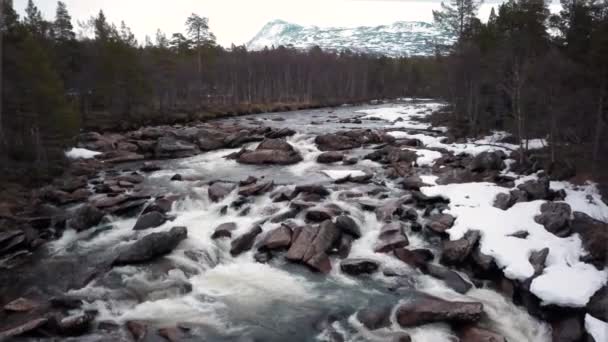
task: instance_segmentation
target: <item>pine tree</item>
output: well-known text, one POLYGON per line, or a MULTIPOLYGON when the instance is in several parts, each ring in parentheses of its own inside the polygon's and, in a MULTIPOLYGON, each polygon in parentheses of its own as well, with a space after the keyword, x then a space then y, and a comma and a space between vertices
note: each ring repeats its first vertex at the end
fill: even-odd
POLYGON ((483 0, 451 0, 450 4, 441 3, 442 10, 438 11, 433 11, 434 20, 443 30, 452 34, 461 39, 465 37, 467 30, 471 29, 476 19, 478 9, 483 2, 483 0))
POLYGON ((108 23, 104 14, 101 9, 98 15, 95 19, 94 17, 93 23, 95 35, 95 39, 100 42, 105 42, 109 40, 111 33, 111 27, 108 23))
POLYGON ((169 41, 166 35, 159 29, 158 29, 156 33, 156 46, 159 48, 168 48, 169 46, 169 41))
POLYGON ((44 36, 46 33, 47 26, 45 21, 43 20, 42 15, 38 7, 34 4, 32 0, 28 0, 27 8, 25 9, 26 15, 24 18, 24 23, 26 27, 33 33, 40 36, 44 36))
POLYGON ((55 21, 53 25, 54 38, 58 41, 63 42, 70 41, 75 39, 75 35, 71 21, 71 17, 68 12, 67 8, 64 2, 58 0, 57 5, 55 21))

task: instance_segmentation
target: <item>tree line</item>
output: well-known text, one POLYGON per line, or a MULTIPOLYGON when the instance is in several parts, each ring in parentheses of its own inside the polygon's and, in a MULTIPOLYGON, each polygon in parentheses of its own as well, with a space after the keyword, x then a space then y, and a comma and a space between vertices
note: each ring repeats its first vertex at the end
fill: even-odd
POLYGON ((0 113, 0 163, 11 169, 17 165, 41 175, 52 174, 61 168, 62 150, 80 130, 125 129, 148 123, 170 123, 177 119, 188 120, 202 118, 210 114, 233 114, 329 105, 374 99, 410 95, 430 96, 437 83, 426 82, 435 69, 433 61, 422 58, 390 58, 357 54, 346 51, 338 54, 315 48, 305 51, 282 47, 270 47, 262 51, 248 51, 244 46, 233 46, 227 49, 217 45, 206 18, 193 14, 185 21, 185 32, 168 35, 158 30, 153 38, 147 37, 141 44, 124 22, 117 26, 109 22, 102 10, 95 16, 78 23, 87 35, 77 35, 65 3, 58 1, 55 18, 46 20, 33 1, 29 0, 23 18, 16 13, 11 0, 0 0, 2 5, 2 109, 0 113))
MULTIPOLYGON (((603 178, 608 167, 608 141, 606 132, 608 83, 608 2, 604 0, 561 0, 561 13, 550 14, 545 0, 510 0, 500 5, 497 12, 493 8, 487 23, 482 23, 476 15, 480 0, 452 0, 450 4, 442 4, 442 10, 434 12, 435 22, 459 36, 458 43, 448 48, 449 54, 441 63, 444 86, 441 93, 454 105, 453 118, 454 124, 461 129, 463 135, 473 135, 492 129, 505 129, 515 133, 522 150, 527 150, 526 139, 545 136, 549 142, 548 162, 555 167, 566 167, 565 163, 577 164, 579 169, 603 178)), ((522 153, 520 163, 525 161, 522 153)))

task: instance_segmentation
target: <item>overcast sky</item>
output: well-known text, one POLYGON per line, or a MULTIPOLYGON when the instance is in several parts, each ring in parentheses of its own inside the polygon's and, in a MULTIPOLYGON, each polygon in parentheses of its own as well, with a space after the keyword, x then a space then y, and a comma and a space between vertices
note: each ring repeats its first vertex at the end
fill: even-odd
MULTIPOLYGON (((153 38, 158 27, 169 36, 174 32, 183 32, 185 19, 193 12, 209 18, 211 31, 215 33, 219 44, 229 47, 231 43, 239 45, 247 42, 269 21, 277 19, 304 25, 331 26, 356 26, 390 24, 396 21, 432 21, 432 10, 440 8, 440 1, 434 0, 169 0, 64 0, 72 17, 76 28, 76 20, 84 20, 96 14, 102 8, 109 21, 119 24, 123 19, 141 41, 147 35, 153 38)), ((54 18, 56 0, 33 0, 48 20, 54 18)), ((482 6, 479 16, 482 20, 486 20, 492 6, 496 6, 497 0, 490 0, 482 6)), ((21 14, 27 3, 27 0, 14 0, 14 6, 21 14)))

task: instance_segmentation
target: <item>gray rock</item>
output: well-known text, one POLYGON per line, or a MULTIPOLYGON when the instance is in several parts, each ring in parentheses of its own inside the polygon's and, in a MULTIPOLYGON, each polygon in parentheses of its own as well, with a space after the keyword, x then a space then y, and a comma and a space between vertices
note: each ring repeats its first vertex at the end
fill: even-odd
POLYGON ((558 236, 563 237, 570 235, 570 224, 571 208, 567 203, 557 202, 548 202, 541 205, 541 214, 535 217, 536 222, 543 225, 546 230, 558 236))
POLYGON ((448 286, 457 292, 463 294, 467 293, 472 287, 472 284, 465 280, 457 273, 447 268, 437 265, 431 264, 427 264, 423 271, 423 272, 436 278, 444 281, 446 284, 448 286))
POLYGON ((361 233, 360 228, 354 219, 346 215, 341 215, 336 218, 335 225, 344 233, 352 235, 355 238, 361 238, 361 233))
POLYGON ((256 225, 247 232, 241 235, 235 239, 231 242, 231 247, 230 252, 233 257, 240 254, 251 249, 252 248, 256 238, 262 232, 262 228, 258 225, 256 225))
POLYGON ((235 187, 235 185, 231 183, 216 182, 209 186, 208 191, 208 195, 212 202, 219 202, 229 194, 235 187))
POLYGON ((392 312, 392 305, 380 305, 378 306, 369 306, 365 308, 358 311, 356 316, 358 321, 360 321, 367 329, 372 330, 376 330, 382 328, 389 327, 391 324, 390 320, 390 316, 392 312))
POLYGON ((443 250, 441 258, 441 262, 447 265, 457 265, 463 263, 471 253, 476 244, 480 237, 480 232, 475 230, 473 231, 468 231, 463 238, 456 240, 448 240, 443 243, 443 250))
POLYGON ((181 241, 187 238, 187 229, 184 227, 173 227, 169 232, 158 232, 149 234, 122 250, 114 263, 118 265, 142 263, 170 253, 178 246, 181 241))
POLYGON ((353 258, 344 260, 340 263, 340 267, 343 272, 350 275, 357 276, 363 274, 370 274, 375 272, 378 270, 379 266, 378 262, 370 259, 358 258, 353 258))
POLYGON ((549 178, 543 177, 536 180, 529 180, 524 183, 519 185, 518 188, 526 193, 528 200, 536 200, 547 199, 550 193, 549 182, 549 178))
POLYGON ((232 231, 236 230, 237 228, 237 224, 233 222, 226 222, 228 223, 223 223, 216 227, 212 235, 211 236, 212 239, 217 239, 227 237, 225 238, 230 238, 232 235, 232 231))
POLYGON ((77 209, 72 213, 67 221, 68 226, 78 231, 82 231, 98 225, 104 217, 104 213, 100 210, 93 206, 88 204, 84 204, 77 209))
POLYGON ((330 152, 325 152, 321 154, 317 157, 317 163, 328 164, 342 161, 344 158, 344 154, 340 152, 334 151, 328 151, 330 152))
POLYGON ((139 217, 133 229, 136 230, 142 230, 157 227, 163 224, 167 221, 167 217, 162 213, 156 211, 152 211, 142 215, 139 217))
POLYGON ((471 163, 471 170, 476 172, 480 172, 492 170, 498 171, 502 170, 505 166, 503 159, 505 156, 504 152, 500 151, 494 151, 492 152, 483 152, 474 157, 471 163))
POLYGON ((261 243, 259 247, 260 250, 266 250, 287 249, 291 245, 292 237, 292 230, 284 225, 271 231, 267 233, 264 239, 261 243))
POLYGON ((470 323, 479 321, 483 314, 483 304, 476 302, 457 302, 447 301, 429 295, 421 294, 421 295, 398 307, 396 314, 397 322, 403 327, 412 327, 430 323, 440 322, 455 323, 470 323))

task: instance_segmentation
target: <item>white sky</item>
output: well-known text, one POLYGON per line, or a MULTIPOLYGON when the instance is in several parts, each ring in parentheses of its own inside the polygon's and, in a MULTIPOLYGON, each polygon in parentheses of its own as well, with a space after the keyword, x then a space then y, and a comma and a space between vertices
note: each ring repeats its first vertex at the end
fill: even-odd
MULTIPOLYGON (((141 43, 147 34, 153 39, 158 27, 169 36, 175 32, 184 32, 184 21, 193 12, 209 18, 211 31, 216 35, 219 45, 228 46, 232 43, 239 45, 247 42, 269 21, 279 19, 298 24, 324 26, 344 26, 348 27, 372 25, 390 24, 396 21, 432 21, 432 10, 440 8, 440 1, 434 0, 64 0, 73 19, 76 29, 76 20, 84 20, 98 13, 102 8, 109 21, 118 25, 122 19, 131 28, 141 43)), ((55 17, 56 0, 33 0, 48 20, 55 17)), ((481 19, 486 20, 492 6, 496 6, 497 0, 487 0, 478 13, 481 19)), ((22 14, 28 0, 14 0, 14 7, 22 14)))

